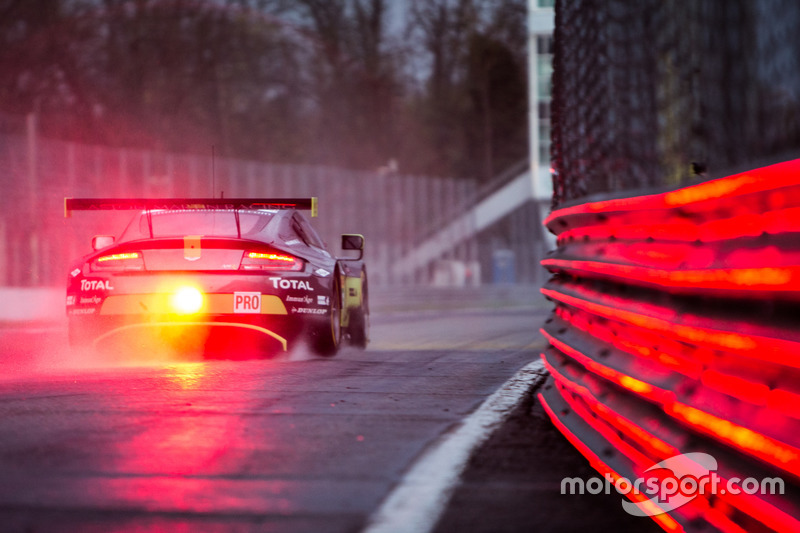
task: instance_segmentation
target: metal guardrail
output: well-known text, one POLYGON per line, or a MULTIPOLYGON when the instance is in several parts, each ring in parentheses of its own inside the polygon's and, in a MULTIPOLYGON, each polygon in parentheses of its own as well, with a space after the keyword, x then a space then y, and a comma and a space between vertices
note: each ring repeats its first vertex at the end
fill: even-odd
POLYGON ((716 474, 721 480, 782 478, 784 494, 696 492, 681 506, 631 490, 626 496, 667 531, 800 531, 800 160, 795 160, 675 190, 641 196, 594 201, 555 210, 544 223, 557 237, 557 250, 541 263, 554 275, 541 292, 555 303, 555 312, 541 331, 551 344, 542 356, 554 380, 539 397, 554 422, 599 472, 619 482, 669 474, 652 466, 679 455, 688 472, 702 473, 708 465, 693 464, 690 453, 701 452, 717 460, 716 474))

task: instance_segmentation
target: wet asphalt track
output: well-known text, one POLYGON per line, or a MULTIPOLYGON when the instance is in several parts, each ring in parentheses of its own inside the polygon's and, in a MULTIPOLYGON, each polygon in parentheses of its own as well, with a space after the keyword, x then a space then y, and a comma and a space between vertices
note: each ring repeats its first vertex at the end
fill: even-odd
MULTIPOLYGON (((536 359, 543 342, 536 330, 547 314, 543 309, 523 308, 480 311, 434 311, 380 315, 373 320, 372 343, 367 351, 346 349, 333 359, 314 358, 300 350, 271 359, 221 360, 187 360, 174 354, 76 354, 66 348, 63 324, 18 324, 0 329, 0 477, 0 522, 2 531, 212 531, 361 532, 376 509, 420 457, 444 437, 522 367, 536 359)), ((585 529, 575 511, 582 504, 559 495, 557 481, 564 475, 590 475, 585 464, 533 407, 529 395, 507 424, 474 457, 436 531, 556 531, 585 529), (553 456, 562 470, 552 468, 553 456)), ((633 530, 652 527, 647 519, 628 525, 616 499, 587 501, 614 525, 633 530)))

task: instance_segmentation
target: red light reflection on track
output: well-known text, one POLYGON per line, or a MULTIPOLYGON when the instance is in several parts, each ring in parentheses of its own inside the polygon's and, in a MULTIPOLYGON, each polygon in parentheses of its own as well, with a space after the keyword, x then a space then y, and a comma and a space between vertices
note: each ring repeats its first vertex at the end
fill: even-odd
POLYGON ((119 463, 117 467, 120 471, 162 475, 169 477, 196 476, 219 468, 226 454, 235 448, 240 431, 240 424, 231 422, 231 417, 213 416, 207 412, 193 413, 191 391, 208 389, 207 363, 197 362, 172 365, 167 368, 167 372, 163 378, 166 394, 159 397, 160 402, 167 401, 164 414, 141 422, 144 431, 123 444, 119 454, 119 463))
POLYGON ((184 363, 173 365, 168 368, 167 380, 180 388, 186 390, 194 390, 200 388, 204 383, 206 375, 206 363, 202 362, 192 362, 190 363, 184 363))

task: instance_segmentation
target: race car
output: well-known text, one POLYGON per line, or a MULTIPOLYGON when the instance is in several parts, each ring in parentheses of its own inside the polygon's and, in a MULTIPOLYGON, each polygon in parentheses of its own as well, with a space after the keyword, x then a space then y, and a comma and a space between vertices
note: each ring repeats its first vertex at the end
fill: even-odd
POLYGON ((342 234, 342 247, 358 257, 336 258, 327 248, 302 211, 308 210, 316 217, 317 199, 227 199, 217 198, 149 199, 65 198, 65 217, 77 210, 138 210, 118 239, 106 234, 92 238, 93 251, 71 266, 67 281, 66 302, 70 344, 78 346, 118 343, 133 345, 154 343, 180 349, 284 351, 303 341, 319 356, 334 356, 344 340, 363 349, 368 341, 369 311, 363 235, 342 234))

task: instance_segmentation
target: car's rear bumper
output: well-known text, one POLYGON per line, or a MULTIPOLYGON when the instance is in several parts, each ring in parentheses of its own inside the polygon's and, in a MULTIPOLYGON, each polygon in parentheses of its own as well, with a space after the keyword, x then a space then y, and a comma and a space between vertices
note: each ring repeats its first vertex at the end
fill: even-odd
POLYGON ((230 330, 235 335, 250 334, 254 333, 263 339, 273 339, 284 352, 288 350, 288 342, 286 338, 269 329, 259 326, 234 322, 214 321, 203 322, 197 321, 164 321, 162 322, 152 322, 128 324, 113 328, 94 338, 93 344, 98 345, 122 336, 137 336, 141 333, 148 335, 154 334, 163 339, 172 339, 179 338, 186 344, 187 332, 193 332, 188 335, 202 338, 203 343, 193 342, 187 343, 191 345, 195 345, 199 348, 205 348, 208 343, 209 334, 213 331, 217 332, 222 329, 230 330))
POLYGON ((287 351, 293 341, 316 321, 285 315, 203 315, 187 316, 143 314, 114 315, 71 316, 69 320, 70 340, 73 345, 91 345, 96 347, 117 346, 147 350, 167 348, 185 351, 208 351, 243 350, 276 352, 287 351))

